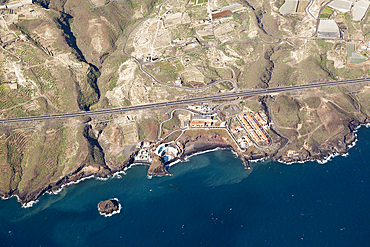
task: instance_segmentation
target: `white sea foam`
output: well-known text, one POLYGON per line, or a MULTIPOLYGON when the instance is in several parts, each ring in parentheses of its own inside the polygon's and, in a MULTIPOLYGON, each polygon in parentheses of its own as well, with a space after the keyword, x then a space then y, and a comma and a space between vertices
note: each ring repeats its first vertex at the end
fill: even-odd
POLYGON ((90 175, 92 176, 84 177, 76 181, 71 181, 67 183, 63 184, 56 190, 51 190, 51 192, 47 191, 46 192, 47 194, 52 195, 56 195, 60 193, 63 189, 65 187, 75 184, 77 184, 85 180, 93 178, 99 179, 93 176, 95 175, 90 175))
MULTIPOLYGON (((27 203, 22 204, 22 208, 27 208, 34 207, 32 206, 38 202, 40 201, 38 199, 34 201, 31 201, 27 203)), ((18 200, 19 202, 19 197, 18 200)))
POLYGON ((167 167, 171 167, 178 163, 181 163, 183 161, 180 159, 176 159, 176 160, 172 162, 165 166, 167 167))
POLYGON ((239 158, 239 154, 235 151, 232 149, 231 148, 231 152, 234 153, 232 154, 239 158))
POLYGON ((121 175, 122 173, 122 175, 126 175, 128 174, 124 171, 117 171, 119 172, 115 172, 112 177, 114 178, 118 178, 118 179, 122 178, 121 175))
POLYGON ((218 147, 216 148, 203 151, 196 152, 190 155, 184 157, 184 161, 188 161, 188 157, 189 159, 190 157, 206 153, 211 152, 213 152, 219 150, 230 150, 230 148, 222 148, 218 147))
POLYGON ((263 157, 259 159, 248 160, 250 161, 248 162, 256 163, 262 161, 264 161, 270 157, 263 157))
MULTIPOLYGON (((40 200, 33 200, 35 201, 31 201, 27 203, 23 203, 22 206, 22 208, 29 208, 33 206, 33 205, 39 201, 40 200)), ((2 196, 0 197, 2 200, 6 200, 10 199, 14 197, 16 198, 19 203, 20 201, 20 199, 18 195, 13 195, 9 197, 2 196)))
POLYGON ((98 208, 99 214, 105 217, 110 217, 114 215, 115 214, 119 214, 121 211, 122 207, 120 201, 116 198, 112 198, 114 199, 107 199, 110 200, 115 200, 117 201, 119 206, 118 210, 113 212, 110 214, 101 213, 99 210, 99 206, 98 208))
POLYGON ((124 172, 126 173, 127 170, 135 166, 147 166, 147 164, 143 163, 133 163, 131 164, 127 167, 124 168, 123 171, 124 172))
MULTIPOLYGON (((50 195, 56 195, 60 193, 63 189, 65 187, 67 187, 71 185, 77 184, 85 180, 89 179, 94 178, 101 181, 105 181, 112 177, 116 176, 118 174, 122 174, 120 173, 127 174, 123 171, 120 171, 115 173, 111 176, 106 177, 108 178, 102 178, 96 177, 93 175, 89 175, 91 176, 84 177, 75 181, 71 181, 67 183, 61 185, 58 189, 44 192, 50 195)), ((28 204, 32 203, 31 206, 36 202, 33 201, 30 202, 26 204, 28 204)), ((37 202, 38 200, 35 201, 37 202)), ((18 200, 19 202, 19 199, 18 200)))

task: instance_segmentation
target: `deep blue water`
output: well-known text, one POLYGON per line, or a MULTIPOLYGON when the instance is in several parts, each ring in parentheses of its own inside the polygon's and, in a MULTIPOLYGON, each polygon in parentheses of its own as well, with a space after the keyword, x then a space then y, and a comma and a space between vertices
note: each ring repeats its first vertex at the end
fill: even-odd
POLYGON ((119 179, 115 178, 104 181, 91 179, 66 188, 59 195, 45 195, 31 208, 24 209, 14 198, 0 202, 0 246, 213 246, 370 246, 370 129, 361 128, 358 133, 359 141, 354 148, 350 149, 348 157, 337 157, 325 165, 312 162, 301 164, 286 165, 269 161, 252 164, 253 170, 245 170, 240 160, 234 157, 230 151, 221 150, 191 157, 188 162, 180 163, 170 168, 173 177, 146 179, 147 166, 139 166, 129 169, 128 174, 119 179), (120 200, 123 208, 121 213, 108 218, 99 215, 97 208, 99 201, 115 197, 120 200), (179 186, 179 190, 171 185, 179 186))

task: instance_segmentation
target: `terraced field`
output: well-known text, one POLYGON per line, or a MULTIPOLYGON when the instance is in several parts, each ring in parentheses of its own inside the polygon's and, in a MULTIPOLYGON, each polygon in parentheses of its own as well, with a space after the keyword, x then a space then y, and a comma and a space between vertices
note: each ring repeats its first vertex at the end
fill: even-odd
POLYGON ((0 176, 0 191, 13 191, 17 189, 18 185, 21 180, 23 170, 21 165, 23 158, 25 150, 29 142, 28 137, 20 133, 14 133, 4 140, 0 141, 0 167, 1 171, 0 176))

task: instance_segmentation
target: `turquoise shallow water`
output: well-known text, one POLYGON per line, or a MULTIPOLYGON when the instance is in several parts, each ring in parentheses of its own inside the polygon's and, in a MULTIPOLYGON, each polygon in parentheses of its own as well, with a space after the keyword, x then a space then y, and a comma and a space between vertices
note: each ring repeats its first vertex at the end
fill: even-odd
POLYGON ((129 169, 128 174, 119 179, 115 178, 104 181, 91 179, 66 188, 59 195, 45 195, 31 208, 24 209, 14 198, 0 202, 0 246, 370 246, 370 151, 370 130, 361 127, 358 134, 359 140, 354 148, 350 149, 348 157, 337 157, 325 165, 312 162, 301 164, 286 165, 270 161, 252 163, 253 170, 245 170, 240 160, 234 157, 230 151, 221 150, 191 157, 188 162, 179 163, 169 169, 174 176, 146 179, 147 166, 139 166, 129 169), (97 207, 99 201, 116 197, 122 204, 122 213, 107 218, 98 214, 97 207))

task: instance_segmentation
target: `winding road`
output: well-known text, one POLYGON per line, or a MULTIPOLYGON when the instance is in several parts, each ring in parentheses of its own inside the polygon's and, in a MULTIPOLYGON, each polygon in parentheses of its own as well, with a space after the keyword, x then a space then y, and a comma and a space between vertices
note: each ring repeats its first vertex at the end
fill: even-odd
POLYGON ((25 117, 4 119, 0 119, 0 124, 11 123, 20 123, 24 122, 45 120, 52 119, 61 119, 78 117, 83 116, 92 116, 108 114, 112 114, 133 111, 154 109, 162 107, 166 107, 208 102, 223 100, 228 100, 254 96, 289 92, 325 87, 329 87, 341 85, 347 85, 361 83, 366 83, 370 82, 370 77, 364 78, 336 81, 318 82, 308 84, 292 86, 287 86, 264 89, 247 90, 236 93, 222 93, 208 96, 162 102, 117 108, 102 109, 93 111, 85 111, 70 113, 47 115, 25 117))

